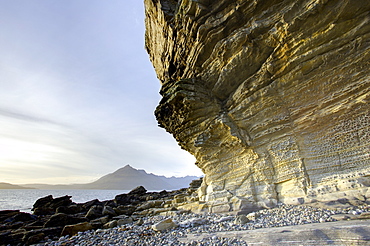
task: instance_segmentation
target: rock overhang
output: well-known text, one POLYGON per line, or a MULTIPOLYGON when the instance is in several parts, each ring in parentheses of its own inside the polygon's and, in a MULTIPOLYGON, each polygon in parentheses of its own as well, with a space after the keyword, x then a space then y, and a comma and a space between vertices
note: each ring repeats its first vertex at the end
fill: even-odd
POLYGON ((146 10, 146 47, 162 86, 162 99, 156 110, 158 123, 175 137, 180 146, 195 156, 198 165, 206 175, 199 191, 199 201, 210 203, 210 211, 229 211, 248 210, 273 206, 279 202, 298 204, 320 200, 325 201, 345 197, 365 201, 369 195, 370 157, 369 67, 370 63, 370 2, 353 0, 341 1, 290 0, 276 1, 247 1, 225 0, 215 1, 175 0, 145 0, 146 10))

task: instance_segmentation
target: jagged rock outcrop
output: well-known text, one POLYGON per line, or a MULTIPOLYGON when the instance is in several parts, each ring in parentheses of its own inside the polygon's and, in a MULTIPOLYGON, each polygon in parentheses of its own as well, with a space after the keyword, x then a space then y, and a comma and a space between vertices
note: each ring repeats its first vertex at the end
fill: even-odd
POLYGON ((51 239, 58 240, 59 236, 63 236, 67 235, 71 236, 83 231, 94 229, 111 228, 134 222, 143 224, 139 221, 143 217, 154 215, 169 215, 187 213, 187 211, 175 209, 176 201, 175 196, 191 196, 195 188, 199 188, 200 182, 196 180, 191 183, 191 187, 169 192, 164 190, 160 192, 148 192, 142 185, 126 193, 118 195, 112 200, 100 201, 97 199, 82 203, 73 203, 70 196, 66 196, 55 198, 51 195, 38 199, 33 206, 33 214, 25 213, 18 210, 4 210, 0 211, 0 246, 11 245, 29 245, 39 243, 43 243, 47 240, 51 239))
POLYGON ((343 197, 353 201, 366 202, 369 197, 370 173, 370 108, 369 104, 370 94, 370 2, 353 0, 287 0, 271 1, 257 0, 251 1, 229 0, 145 0, 146 12, 146 48, 162 86, 161 93, 163 97, 155 112, 159 125, 171 133, 182 147, 196 157, 198 165, 206 175, 199 191, 200 202, 208 202, 211 212, 247 210, 272 206, 278 202, 297 203, 334 200, 343 197))

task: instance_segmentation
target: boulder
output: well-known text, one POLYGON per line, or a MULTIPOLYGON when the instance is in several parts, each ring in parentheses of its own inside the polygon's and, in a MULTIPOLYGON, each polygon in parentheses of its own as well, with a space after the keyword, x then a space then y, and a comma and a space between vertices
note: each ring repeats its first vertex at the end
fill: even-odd
POLYGON ((117 205, 114 200, 109 200, 101 202, 103 203, 103 206, 108 206, 113 208, 117 207, 117 205))
POLYGON ((156 200, 160 198, 160 194, 156 192, 149 192, 151 193, 146 193, 146 197, 145 200, 147 201, 152 200, 156 200))
POLYGON ((24 222, 29 221, 35 221, 37 218, 37 216, 29 214, 29 213, 22 212, 15 215, 12 217, 13 221, 20 221, 24 222))
POLYGON ((338 221, 343 220, 348 220, 355 219, 356 217, 356 215, 350 214, 335 214, 330 216, 332 217, 330 218, 334 218, 333 219, 338 221))
POLYGON ((103 225, 109 222, 109 216, 103 216, 105 217, 101 217, 90 221, 90 222, 94 229, 101 228, 103 227, 103 225))
POLYGON ((168 191, 164 190, 163 190, 159 192, 159 194, 161 197, 165 197, 169 196, 170 193, 168 191))
POLYGON ((54 209, 56 209, 61 206, 68 206, 72 204, 71 196, 65 195, 67 196, 58 197, 54 199, 48 204, 45 205, 48 206, 54 209))
POLYGON ((115 197, 114 202, 118 205, 135 205, 141 202, 140 197, 140 196, 136 194, 120 194, 115 197))
POLYGON ((53 196, 52 195, 48 195, 48 196, 40 198, 37 200, 36 201, 33 206, 32 210, 33 212, 36 208, 43 207, 47 204, 51 202, 52 202, 53 198, 53 196))
POLYGON ((135 225, 140 226, 144 224, 144 220, 140 218, 135 222, 135 225))
POLYGON ((125 217, 127 218, 122 218, 117 220, 117 226, 119 226, 132 223, 133 221, 132 217, 125 217))
POLYGON ((151 201, 144 202, 142 205, 138 206, 136 210, 139 211, 146 210, 146 209, 162 207, 163 203, 163 200, 149 200, 151 201))
POLYGON ((249 220, 254 221, 259 217, 259 213, 257 212, 253 212, 246 215, 246 216, 249 220))
POLYGON ((13 223, 9 224, 9 228, 15 230, 13 229, 18 229, 23 227, 25 224, 26 226, 25 222, 19 221, 15 221, 17 222, 11 222, 13 223))
POLYGON ((20 210, 1 210, 0 213, 0 222, 1 222, 20 213, 20 210))
POLYGON ((76 235, 79 232, 87 231, 93 229, 92 225, 88 222, 83 222, 81 223, 76 224, 72 225, 69 225, 65 226, 61 234, 61 236, 69 235, 70 236, 76 235))
POLYGON ((57 214, 52 215, 46 222, 44 225, 45 228, 50 227, 64 227, 65 225, 69 225, 87 221, 87 219, 83 217, 78 217, 61 213, 57 213, 57 214))
POLYGON ((102 216, 102 213, 103 207, 99 205, 93 205, 86 214, 85 217, 89 219, 94 219, 102 216))
POLYGON ((54 209, 46 207, 38 207, 33 209, 33 214, 36 215, 51 215, 55 213, 54 209))
POLYGON ((128 195, 144 195, 147 191, 143 186, 139 186, 135 188, 128 193, 128 195))
POLYGON ((132 205, 124 205, 126 206, 120 205, 122 206, 119 206, 115 208, 113 208, 116 213, 116 214, 120 215, 124 214, 125 215, 130 215, 136 210, 136 206, 132 205))
POLYGON ((250 222, 250 221, 247 216, 242 214, 243 215, 239 215, 235 218, 234 223, 235 224, 241 224, 239 225, 245 224, 249 222, 250 222))
POLYGON ((177 194, 179 195, 175 195, 174 198, 174 202, 177 203, 182 203, 187 201, 188 195, 186 194, 177 194))
POLYGON ((96 205, 94 206, 101 206, 104 204, 97 199, 95 199, 81 204, 80 204, 84 209, 89 210, 92 206, 96 205))
POLYGON ((72 204, 71 196, 66 195, 66 196, 59 197, 54 199, 51 194, 48 196, 44 197, 37 200, 34 204, 32 210, 32 212, 33 210, 35 215, 49 215, 55 213, 58 207, 66 207, 72 204))
POLYGON ((103 210, 102 211, 102 215, 104 216, 106 215, 111 216, 115 216, 117 215, 114 209, 108 206, 104 206, 103 210))
POLYGON ((234 216, 227 216, 225 217, 221 217, 221 218, 214 221, 215 223, 219 223, 233 220, 235 219, 234 216))
POLYGON ((365 213, 361 213, 358 217, 358 219, 370 219, 370 212, 363 212, 365 213))
POLYGON ((16 233, 13 233, 9 234, 4 237, 3 238, 0 234, 0 243, 4 244, 5 245, 22 245, 26 238, 25 237, 26 233, 24 232, 20 232, 16 233))
POLYGON ((196 218, 192 218, 187 220, 186 220, 179 223, 179 226, 182 227, 193 227, 206 224, 210 222, 206 219, 196 218))
POLYGON ((177 224, 169 218, 169 219, 164 220, 157 223, 153 225, 152 224, 152 229, 156 231, 160 231, 160 232, 164 231, 174 228, 178 227, 177 226, 177 224))
POLYGON ((41 233, 36 234, 31 236, 26 240, 25 240, 27 245, 35 244, 41 241, 45 238, 45 234, 41 232, 41 233))
MULTIPOLYGON (((49 228, 36 229, 23 233, 22 244, 22 245, 27 244, 25 245, 38 243, 43 240, 47 237, 50 238, 59 237, 63 227, 53 227, 49 228)), ((17 245, 15 244, 10 244, 13 245, 17 245)), ((0 242, 4 242, 2 241, 0 240, 0 242)))
POLYGON ((78 206, 80 205, 72 204, 74 205, 66 206, 61 206, 56 209, 56 213, 75 214, 80 213, 82 210, 82 206, 78 206))
POLYGON ((114 221, 111 221, 103 225, 103 228, 106 229, 113 228, 117 226, 117 220, 112 220, 114 221))
POLYGON ((105 217, 101 217, 90 221, 92 223, 98 223, 105 224, 109 222, 109 216, 103 216, 105 217))

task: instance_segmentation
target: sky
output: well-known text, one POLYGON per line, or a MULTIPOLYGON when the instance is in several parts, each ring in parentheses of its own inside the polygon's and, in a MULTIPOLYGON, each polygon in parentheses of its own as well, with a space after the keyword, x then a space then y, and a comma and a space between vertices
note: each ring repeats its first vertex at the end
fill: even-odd
POLYGON ((171 176, 202 175, 200 169, 196 167, 194 157, 180 148, 172 136, 163 129, 158 127, 153 113, 160 99, 160 85, 144 47, 144 8, 142 0, 65 0, 61 1, 41 0, 0 0, 0 175, 0 181, 16 184, 37 183, 62 184, 91 182, 128 164, 135 168, 159 175, 171 176))

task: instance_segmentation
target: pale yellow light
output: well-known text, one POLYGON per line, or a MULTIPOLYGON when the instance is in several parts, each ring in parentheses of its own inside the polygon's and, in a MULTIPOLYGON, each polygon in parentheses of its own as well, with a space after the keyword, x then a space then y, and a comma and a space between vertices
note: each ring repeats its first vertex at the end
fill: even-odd
POLYGON ((25 162, 39 162, 52 159, 54 153, 60 153, 62 150, 56 147, 43 144, 13 139, 7 138, 0 138, 0 162, 13 162, 15 163, 24 161, 25 162))

